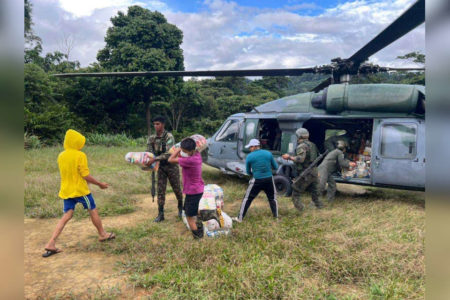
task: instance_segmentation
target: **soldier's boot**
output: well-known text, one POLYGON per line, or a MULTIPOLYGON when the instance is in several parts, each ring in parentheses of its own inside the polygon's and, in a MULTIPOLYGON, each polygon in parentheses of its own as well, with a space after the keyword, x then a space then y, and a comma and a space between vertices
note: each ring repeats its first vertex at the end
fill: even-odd
POLYGON ((336 191, 333 192, 333 191, 328 190, 327 193, 327 200, 329 203, 333 203, 335 201, 335 197, 336 191))
POLYGON ((322 209, 324 206, 320 199, 318 198, 314 199, 312 200, 314 201, 312 201, 317 209, 322 209))
POLYGON ((158 209, 158 215, 154 220, 154 222, 160 222, 165 220, 164 215, 164 208, 163 206, 159 206, 158 209))
POLYGON ((304 206, 300 200, 300 197, 292 197, 292 201, 294 205, 295 208, 300 212, 302 212, 304 210, 304 206))
POLYGON ((181 220, 182 216, 182 201, 178 201, 178 216, 181 220))

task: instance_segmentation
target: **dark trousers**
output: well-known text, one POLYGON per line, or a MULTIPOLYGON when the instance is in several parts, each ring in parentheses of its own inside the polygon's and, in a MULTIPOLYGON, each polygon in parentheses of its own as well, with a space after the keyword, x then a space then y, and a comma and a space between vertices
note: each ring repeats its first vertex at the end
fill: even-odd
POLYGON ((265 190, 264 191, 268 199, 271 210, 274 217, 278 217, 278 207, 276 197, 276 191, 274 182, 273 177, 268 177, 270 178, 256 179, 252 178, 249 182, 249 185, 240 208, 238 218, 241 222, 247 212, 247 211, 255 197, 258 195, 261 190, 265 190))

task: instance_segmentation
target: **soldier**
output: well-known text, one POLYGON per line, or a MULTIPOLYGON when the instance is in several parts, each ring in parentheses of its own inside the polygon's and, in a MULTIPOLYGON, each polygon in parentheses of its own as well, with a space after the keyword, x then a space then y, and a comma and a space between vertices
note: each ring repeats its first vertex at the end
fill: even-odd
POLYGON ((329 137, 326 141, 325 139, 324 145, 325 149, 330 151, 331 152, 338 147, 337 146, 338 141, 344 141, 347 146, 350 153, 358 153, 362 140, 362 133, 360 129, 356 129, 356 130, 352 132, 353 133, 348 132, 343 135, 329 137))
POLYGON ((336 172, 339 169, 357 165, 353 162, 348 161, 350 160, 344 158, 344 154, 347 146, 345 142, 340 139, 337 143, 337 149, 334 150, 328 153, 318 168, 319 176, 319 189, 321 196, 325 189, 326 182, 328 183, 327 194, 327 198, 328 202, 334 201, 336 190, 336 183, 334 179, 332 174, 336 172))
POLYGON ((156 133, 148 138, 147 145, 147 151, 153 153, 156 157, 148 162, 149 166, 155 161, 159 161, 160 163, 157 175, 157 189, 158 211, 158 215, 153 222, 160 222, 164 220, 164 214, 165 196, 167 184, 167 180, 168 178, 178 201, 178 215, 181 219, 182 209, 182 194, 180 182, 180 174, 178 165, 168 163, 168 159, 171 155, 167 152, 175 143, 174 136, 165 130, 165 119, 162 117, 154 117, 153 123, 156 133))
MULTIPOLYGON (((294 161, 297 167, 299 176, 304 169, 306 169, 317 157, 319 152, 315 144, 309 141, 309 133, 307 129, 303 128, 300 128, 295 132, 298 139, 298 145, 296 149, 296 156, 291 156, 285 153, 282 157, 285 159, 294 161)), ((323 206, 319 198, 318 183, 318 175, 317 166, 311 170, 311 172, 302 180, 298 180, 296 184, 293 184, 292 189, 293 187, 292 200, 295 207, 300 211, 304 210, 304 205, 301 203, 300 194, 309 188, 311 192, 312 200, 317 208, 322 208, 323 206)))

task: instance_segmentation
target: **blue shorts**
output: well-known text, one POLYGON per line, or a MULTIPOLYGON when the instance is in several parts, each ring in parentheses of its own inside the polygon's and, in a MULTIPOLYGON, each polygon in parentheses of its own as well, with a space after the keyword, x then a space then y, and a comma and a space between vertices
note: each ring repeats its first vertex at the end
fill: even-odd
POLYGON ((63 209, 64 213, 68 212, 70 210, 74 210, 77 203, 81 203, 85 209, 91 210, 96 208, 96 205, 94 200, 92 194, 87 194, 89 195, 73 198, 64 199, 64 204, 63 209))

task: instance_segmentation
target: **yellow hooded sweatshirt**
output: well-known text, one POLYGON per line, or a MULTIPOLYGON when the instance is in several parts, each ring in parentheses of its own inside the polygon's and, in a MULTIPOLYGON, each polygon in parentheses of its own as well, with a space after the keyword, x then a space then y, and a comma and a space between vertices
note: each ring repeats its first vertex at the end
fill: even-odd
POLYGON ((86 140, 84 136, 75 130, 69 129, 66 133, 64 141, 64 147, 65 151, 61 152, 58 157, 58 163, 61 179, 61 185, 59 193, 59 197, 63 199, 79 197, 87 195, 90 193, 87 182, 83 177, 88 176, 89 172, 86 154, 80 151, 84 145, 86 140))

